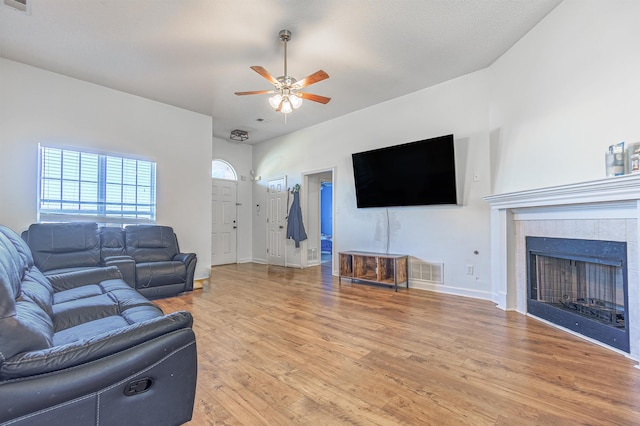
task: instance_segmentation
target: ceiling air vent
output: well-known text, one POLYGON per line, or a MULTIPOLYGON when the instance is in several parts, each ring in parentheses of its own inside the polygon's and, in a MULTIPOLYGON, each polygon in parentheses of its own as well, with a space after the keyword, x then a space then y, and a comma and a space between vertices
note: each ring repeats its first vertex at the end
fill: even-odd
POLYGON ((5 5, 10 7, 16 10, 23 12, 27 14, 30 14, 30 5, 27 0, 3 0, 5 5))

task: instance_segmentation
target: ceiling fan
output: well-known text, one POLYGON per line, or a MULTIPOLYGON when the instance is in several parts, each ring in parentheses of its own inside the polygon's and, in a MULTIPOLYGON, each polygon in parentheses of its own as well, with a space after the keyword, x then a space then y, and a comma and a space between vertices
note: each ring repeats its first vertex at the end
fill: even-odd
POLYGON ((282 112, 287 114, 300 107, 303 99, 326 104, 331 100, 331 98, 299 91, 302 89, 330 77, 324 70, 317 71, 299 81, 287 74, 287 43, 291 38, 291 32, 288 30, 280 30, 279 37, 284 44, 284 75, 280 76, 276 78, 272 75, 264 68, 260 66, 251 66, 252 69, 274 85, 274 90, 264 90, 239 92, 234 93, 239 96, 261 94, 275 94, 269 98, 270 105, 278 112, 282 112))

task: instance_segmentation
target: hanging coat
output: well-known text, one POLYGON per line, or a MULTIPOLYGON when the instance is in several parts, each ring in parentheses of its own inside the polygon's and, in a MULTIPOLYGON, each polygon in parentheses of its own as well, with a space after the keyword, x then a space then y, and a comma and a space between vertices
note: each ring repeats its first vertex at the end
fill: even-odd
POLYGON ((293 194, 294 198, 289 212, 286 235, 287 239, 293 239, 295 243, 295 247, 299 249, 300 241, 306 240, 307 238, 302 219, 302 214, 299 199, 299 192, 295 191, 293 194))

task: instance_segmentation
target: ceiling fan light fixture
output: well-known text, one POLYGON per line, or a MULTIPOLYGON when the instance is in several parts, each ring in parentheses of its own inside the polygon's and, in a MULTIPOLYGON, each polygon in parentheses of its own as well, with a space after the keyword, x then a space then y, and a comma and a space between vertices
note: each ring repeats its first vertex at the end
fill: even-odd
POLYGON ((294 94, 289 96, 289 100, 293 108, 294 109, 298 109, 302 104, 302 98, 296 94, 294 94))
POLYGON ((269 97, 268 101, 272 108, 277 109, 282 101, 282 95, 280 95, 279 93, 269 97))
POLYGON ((284 75, 280 76, 276 78, 264 68, 256 65, 249 67, 254 71, 274 85, 274 90, 263 90, 239 92, 234 93, 239 96, 262 94, 273 94, 268 100, 269 104, 277 112, 288 114, 302 105, 304 99, 324 104, 328 103, 332 99, 327 97, 298 91, 330 77, 324 70, 319 70, 299 81, 287 74, 287 43, 291 38, 291 32, 287 30, 282 30, 279 34, 280 38, 284 45, 284 75))
POLYGON ((293 110, 292 105, 290 101, 289 97, 284 97, 282 101, 282 106, 280 110, 282 113, 287 114, 292 112, 293 110))
POLYGON ((235 129, 231 131, 230 135, 230 139, 242 142, 248 140, 248 132, 239 129, 235 129))

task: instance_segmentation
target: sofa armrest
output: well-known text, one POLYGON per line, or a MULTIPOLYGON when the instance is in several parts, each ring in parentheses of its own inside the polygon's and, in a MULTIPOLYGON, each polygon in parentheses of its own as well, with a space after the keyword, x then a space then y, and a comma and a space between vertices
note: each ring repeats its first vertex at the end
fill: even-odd
POLYGON ((180 261, 185 264, 187 273, 185 283, 185 291, 193 291, 194 281, 195 269, 197 261, 196 253, 177 253, 173 258, 174 261, 180 261))
POLYGON ((172 259, 174 261, 179 261, 185 264, 187 264, 194 260, 195 260, 196 256, 195 253, 179 253, 175 255, 174 255, 172 259))
POLYGON ((105 266, 116 266, 119 270, 122 276, 122 279, 133 288, 135 288, 136 278, 135 263, 134 259, 130 256, 124 255, 120 255, 116 256, 110 256, 105 258, 104 261, 105 266))
POLYGON ((192 327, 192 315, 186 311, 180 311, 137 323, 92 337, 63 345, 55 346, 45 349, 21 353, 3 361, 0 368, 0 378, 4 380, 50 373, 80 365, 120 352, 144 342, 172 332, 178 330, 192 327))
POLYGON ((0 412, 0 423, 11 422, 18 424, 130 424, 132 420, 150 424, 182 424, 191 419, 197 378, 197 357, 195 337, 191 328, 183 328, 141 343, 123 351, 80 365, 46 374, 4 381, 0 387, 0 398, 2 405, 0 412), (140 383, 149 383, 149 392, 127 392, 131 389, 140 390, 140 383))
POLYGON ((98 268, 94 268, 57 274, 48 275, 47 278, 53 286, 54 292, 57 292, 74 288, 89 284, 93 284, 112 279, 123 279, 119 270, 116 266, 109 266, 111 267, 98 268))

